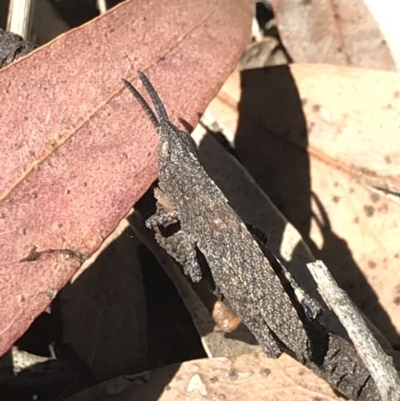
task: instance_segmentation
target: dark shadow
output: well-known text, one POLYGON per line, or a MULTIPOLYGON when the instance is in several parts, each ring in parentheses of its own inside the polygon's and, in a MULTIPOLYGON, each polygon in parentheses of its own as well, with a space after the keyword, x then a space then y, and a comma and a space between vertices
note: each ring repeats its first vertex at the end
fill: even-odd
MULTIPOLYGON (((50 0, 50 3, 59 14, 72 28, 77 27, 91 20, 99 15, 99 11, 97 5, 95 1, 85 0, 50 0)), ((107 11, 124 0, 107 0, 106 3, 107 11)))
POLYGON ((139 250, 140 259, 146 268, 142 270, 146 289, 147 309, 148 317, 147 334, 149 353, 149 358, 153 366, 163 366, 178 362, 202 358, 206 357, 200 338, 189 314, 185 306, 174 285, 154 256, 143 244, 139 250))
POLYGON ((303 114, 301 101, 289 69, 287 66, 244 71, 241 76, 242 97, 239 104, 239 122, 235 145, 237 155, 241 162, 272 201, 286 217, 300 232, 303 237, 307 238, 309 233, 311 212, 310 199, 310 169, 307 148, 308 143, 305 118, 303 114))
MULTIPOLYGON (((92 334, 94 341, 100 341, 109 352, 97 351, 98 365, 94 370, 97 374, 96 381, 106 380, 125 374, 134 374, 159 367, 205 356, 200 340, 188 313, 171 281, 152 254, 135 235, 131 228, 127 227, 99 256, 95 263, 80 276, 74 283, 63 290, 69 292, 64 298, 64 315, 77 314, 76 329, 82 336, 87 337, 91 328, 82 327, 84 321, 78 316, 83 314, 88 316, 88 324, 97 315, 95 322, 90 324, 94 330, 98 324, 98 332, 92 334), (71 300, 81 299, 82 305, 79 309, 79 300, 74 307, 67 307, 71 300)), ((156 389, 164 389, 168 381, 158 383, 151 391, 147 389, 147 400, 157 400, 162 392, 156 389)), ((71 337, 79 348, 80 335, 71 337)), ((69 324, 73 324, 76 320, 69 315, 69 324)), ((172 377, 174 372, 170 369, 166 379, 172 377)))
MULTIPOLYGON (((308 99, 301 99, 288 66, 280 66, 261 69, 243 71, 241 75, 241 85, 242 95, 239 105, 239 123, 236 137, 235 150, 239 160, 282 213, 299 231, 316 258, 322 259, 329 267, 340 286, 346 290, 358 306, 368 314, 368 318, 392 339, 397 339, 395 346, 400 344, 400 339, 388 316, 380 304, 377 297, 354 260, 346 241, 333 232, 326 217, 319 225, 324 238, 323 248, 319 251, 309 236, 312 215, 311 202, 310 162, 307 150, 308 141, 306 120, 302 110, 302 103, 308 99), (368 310, 364 309, 368 302, 368 310)), ((324 210, 323 205, 319 202, 320 211, 324 210)))
MULTIPOLYGON (((51 314, 42 314, 18 342, 19 348, 35 355, 49 356, 49 344, 55 350, 56 358, 44 363, 38 363, 14 376, 12 372, 12 362, 6 363, 10 368, 9 375, 0 374, 0 393, 9 400, 30 400, 36 397, 38 401, 62 400, 85 389, 89 389, 100 382, 127 374, 135 374, 159 367, 206 356, 193 323, 174 285, 148 249, 138 239, 128 226, 116 239, 109 244, 90 267, 81 273, 79 277, 61 291, 51 305, 51 314)), ((168 382, 160 382, 153 389, 146 389, 146 400, 157 400, 168 382)), ((168 374, 159 377, 167 379, 173 376, 179 364, 167 368, 168 374)))
POLYGON ((0 29, 6 29, 8 12, 9 10, 9 3, 10 2, 2 0, 4 1, 0 1, 0 29))

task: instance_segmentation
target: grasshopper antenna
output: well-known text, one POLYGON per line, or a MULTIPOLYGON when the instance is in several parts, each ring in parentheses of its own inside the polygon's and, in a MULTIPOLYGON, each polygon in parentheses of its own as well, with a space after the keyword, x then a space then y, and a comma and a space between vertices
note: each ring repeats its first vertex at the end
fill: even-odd
MULTIPOLYGON (((143 109, 153 125, 156 129, 159 127, 159 122, 156 116, 153 111, 150 107, 149 105, 143 97, 133 85, 128 81, 124 79, 121 80, 130 91, 143 109)), ((153 90, 154 92, 154 88, 150 85, 149 81, 148 83, 153 90)), ((152 99, 152 100, 154 104, 153 97, 152 99)), ((140 76, 141 80, 143 79, 140 76)), ((148 91, 147 87, 146 88, 148 91)))
POLYGON ((160 120, 170 121, 169 120, 169 119, 165 108, 162 101, 161 100, 156 91, 145 74, 143 72, 139 71, 138 70, 138 75, 149 95, 156 110, 158 116, 160 120))

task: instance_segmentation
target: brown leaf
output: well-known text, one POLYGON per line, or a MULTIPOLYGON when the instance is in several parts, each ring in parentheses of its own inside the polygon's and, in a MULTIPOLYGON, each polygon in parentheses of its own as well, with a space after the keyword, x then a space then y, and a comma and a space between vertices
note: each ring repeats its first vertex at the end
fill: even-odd
POLYGON ((156 177, 156 135, 152 126, 128 91, 124 90, 120 78, 131 79, 136 86, 136 70, 141 69, 147 73, 166 105, 174 122, 180 117, 193 124, 235 65, 248 40, 252 16, 251 2, 243 0, 233 4, 227 0, 205 1, 172 0, 154 3, 133 1, 125 2, 93 21, 60 37, 1 71, 0 82, 2 104, 0 130, 1 199, 0 212, 0 252, 2 259, 0 266, 0 289, 2 297, 0 311, 0 355, 4 352, 50 302, 49 294, 65 285, 80 265, 79 261, 64 254, 45 254, 33 262, 21 262, 36 246, 39 251, 49 249, 71 249, 88 256, 95 251, 156 177))
POLYGON ((348 1, 342 0, 317 1, 307 0, 300 1, 290 0, 271 0, 282 40, 291 57, 297 62, 314 63, 327 63, 390 70, 396 70, 395 63, 379 26, 363 0, 348 1))
POLYGON ((227 358, 218 358, 190 361, 179 365, 168 366, 154 371, 149 375, 144 374, 138 377, 133 381, 125 377, 120 377, 83 391, 69 398, 68 401, 93 401, 117 399, 121 401, 130 401, 156 399, 160 401, 190 400, 222 400, 231 401, 236 400, 247 401, 254 400, 267 401, 292 400, 301 401, 316 400, 337 401, 345 399, 337 395, 326 383, 293 359, 285 355, 276 360, 269 359, 261 353, 256 353, 227 358))

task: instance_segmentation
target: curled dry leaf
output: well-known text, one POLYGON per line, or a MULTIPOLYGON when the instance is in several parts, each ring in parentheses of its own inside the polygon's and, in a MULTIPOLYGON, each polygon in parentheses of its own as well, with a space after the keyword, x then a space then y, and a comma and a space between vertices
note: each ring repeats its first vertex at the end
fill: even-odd
POLYGON ((136 69, 146 71, 166 105, 174 122, 180 117, 193 124, 234 67, 248 40, 252 15, 251 2, 244 0, 233 3, 227 0, 207 1, 170 0, 155 3, 141 0, 125 2, 95 20, 62 36, 1 71, 0 82, 2 104, 0 128, 1 201, 0 208, 0 354, 4 353, 33 320, 49 303, 49 290, 63 287, 80 265, 80 261, 63 253, 43 254, 34 262, 21 262, 36 246, 38 251, 49 249, 69 249, 88 256, 95 251, 156 177, 156 135, 148 120, 120 81, 122 77, 129 79, 136 85, 136 69))
MULTIPOLYGON (((350 2, 345 0, 318 1, 306 0, 301 1, 291 0, 271 0, 282 40, 291 57, 297 62, 326 63, 390 70, 397 70, 396 65, 381 29, 364 0, 354 0, 350 2)), ((383 8, 397 7, 393 4, 379 5, 383 8)))

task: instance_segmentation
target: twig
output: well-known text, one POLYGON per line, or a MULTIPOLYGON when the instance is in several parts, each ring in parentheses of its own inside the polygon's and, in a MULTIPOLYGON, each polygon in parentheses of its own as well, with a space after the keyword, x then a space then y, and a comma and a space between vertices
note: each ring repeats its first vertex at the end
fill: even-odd
POLYGON ((347 331, 360 357, 369 371, 376 385, 382 401, 400 401, 400 381, 399 376, 393 365, 392 358, 385 354, 378 342, 368 328, 364 320, 345 291, 339 288, 336 282, 322 261, 306 264, 318 286, 318 290, 327 305, 337 316, 347 331))
POLYGON ((97 0, 97 7, 99 11, 100 14, 104 14, 107 10, 107 4, 106 0, 97 0))
POLYGON ((22 37, 26 40, 29 40, 33 12, 35 0, 12 0, 10 4, 10 8, 7 25, 7 30, 22 37))

